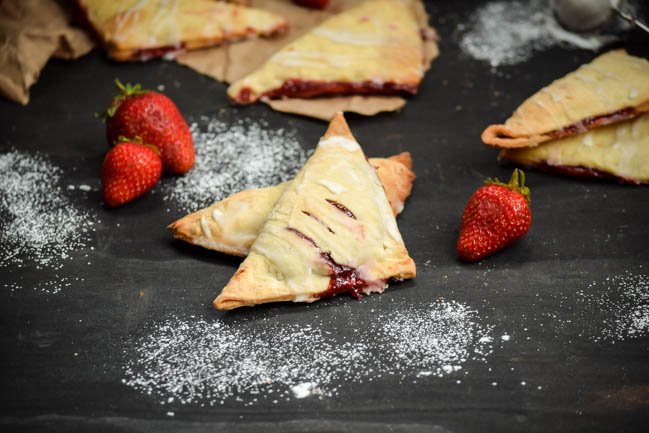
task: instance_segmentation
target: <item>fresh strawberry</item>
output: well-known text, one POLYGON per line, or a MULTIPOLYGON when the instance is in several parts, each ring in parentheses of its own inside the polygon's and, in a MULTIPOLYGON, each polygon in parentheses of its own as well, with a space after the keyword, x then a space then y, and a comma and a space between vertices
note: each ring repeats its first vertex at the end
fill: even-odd
POLYGON ((117 86, 122 93, 113 99, 111 106, 105 111, 107 140, 111 145, 117 142, 119 136, 130 137, 140 136, 143 142, 154 146, 159 149, 164 171, 171 174, 184 174, 192 168, 195 160, 195 152, 191 132, 185 120, 174 103, 165 95, 152 91, 142 90, 140 84, 124 86, 116 79, 117 86))
POLYGON ((162 162, 156 147, 133 141, 124 141, 113 147, 105 157, 102 167, 102 186, 103 198, 106 204, 111 207, 117 207, 129 202, 149 191, 160 179, 162 171, 162 162))
POLYGON ((497 179, 493 180, 489 179, 470 198, 463 212, 460 234, 457 244, 457 251, 460 258, 469 261, 477 261, 506 247, 526 234, 531 224, 530 197, 530 189, 524 185, 525 177, 523 170, 515 169, 508 184, 504 184, 497 179))
POLYGON ((302 6, 314 9, 323 9, 327 7, 329 3, 329 0, 293 0, 293 3, 302 6))

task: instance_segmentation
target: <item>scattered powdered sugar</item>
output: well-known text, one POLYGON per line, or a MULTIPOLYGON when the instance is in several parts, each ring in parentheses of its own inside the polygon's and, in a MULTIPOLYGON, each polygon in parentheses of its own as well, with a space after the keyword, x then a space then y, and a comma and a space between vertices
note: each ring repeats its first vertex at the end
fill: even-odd
POLYGON ((240 190, 270 186, 294 177, 306 160, 307 154, 298 141, 295 132, 282 129, 269 129, 267 124, 261 120, 240 119, 233 125, 215 118, 202 117, 199 122, 191 125, 196 151, 196 163, 192 170, 185 176, 163 180, 162 191, 164 199, 174 203, 182 211, 193 211, 210 204, 240 190))
MULTIPOLYGON (((527 60, 537 51, 541 51, 557 45, 594 50, 617 39, 613 34, 579 34, 570 32, 562 28, 555 18, 548 0, 532 0, 530 1, 493 1, 479 8, 470 18, 468 26, 461 25, 457 27, 461 33, 460 46, 462 50, 474 58, 488 62, 494 68, 505 65, 513 65, 527 60)), ((618 30, 628 27, 624 22, 616 23, 618 30)))
POLYGON ((601 281, 595 281, 590 283, 584 288, 564 293, 559 293, 552 297, 559 302, 555 311, 542 314, 552 320, 552 326, 560 330, 562 334, 571 333, 581 338, 594 342, 605 342, 613 344, 618 341, 649 336, 649 274, 643 273, 635 274, 628 271, 622 274, 610 276, 601 281))
POLYGON ((254 321, 236 320, 231 321, 172 318, 162 323, 155 324, 148 335, 131 342, 125 351, 126 359, 124 384, 156 398, 162 404, 174 401, 184 404, 214 405, 232 399, 250 405, 262 400, 277 401, 314 396, 322 398, 338 394, 346 384, 380 380, 388 375, 414 381, 429 376, 441 377, 459 371, 467 361, 484 361, 493 349, 487 338, 493 329, 481 323, 477 312, 458 302, 439 300, 426 305, 398 307, 391 313, 378 313, 359 327, 352 311, 347 319, 350 323, 341 323, 313 316, 311 323, 280 323, 272 317, 254 321), (349 335, 347 329, 356 329, 349 335))
POLYGON ((63 260, 68 259, 73 251, 85 248, 91 239, 95 218, 90 212, 75 205, 64 193, 65 188, 60 185, 63 171, 39 154, 29 154, 13 150, 0 154, 0 267, 15 266, 20 267, 26 265, 35 264, 37 269, 46 268, 61 269, 63 260))
POLYGON ((72 286, 76 283, 84 281, 84 279, 79 277, 66 277, 55 274, 55 278, 40 280, 35 284, 29 286, 24 283, 14 282, 4 283, 3 287, 11 292, 16 292, 30 288, 37 292, 45 294, 56 294, 64 289, 72 286))
POLYGON ((577 292, 579 302, 583 308, 584 314, 603 317, 602 323, 591 323, 585 333, 588 338, 593 341, 598 341, 602 340, 615 342, 632 338, 644 337, 649 335, 649 275, 636 275, 629 273, 608 277, 602 282, 593 282, 585 289, 577 292))
POLYGON ((402 374, 423 369, 439 377, 461 369, 468 358, 484 360, 485 356, 492 350, 490 345, 485 345, 480 341, 490 333, 478 323, 476 313, 465 305, 454 302, 442 301, 422 308, 411 308, 396 311, 388 316, 381 317, 377 334, 380 335, 378 350, 384 363, 383 370, 392 374, 402 374), (383 346, 390 349, 382 351, 383 346))
POLYGON ((320 393, 319 389, 317 387, 317 383, 313 382, 304 382, 291 387, 291 391, 296 399, 300 399, 308 397, 312 395, 316 395, 320 393))

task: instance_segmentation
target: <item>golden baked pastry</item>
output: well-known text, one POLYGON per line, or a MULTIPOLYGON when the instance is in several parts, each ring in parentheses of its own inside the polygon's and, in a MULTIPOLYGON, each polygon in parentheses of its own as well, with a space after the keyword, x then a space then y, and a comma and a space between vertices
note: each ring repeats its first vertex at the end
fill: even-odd
POLYGON ((336 113, 315 151, 293 181, 288 185, 275 205, 245 260, 214 302, 215 308, 224 310, 270 302, 283 301, 309 302, 346 291, 359 298, 361 293, 382 292, 387 285, 387 280, 413 278, 416 273, 414 262, 407 252, 383 188, 374 168, 368 163, 363 152, 349 130, 342 113, 336 113))
POLYGON ((534 147, 502 150, 499 157, 524 165, 540 169, 579 177, 612 178, 628 183, 649 183, 649 113, 634 119, 594 129, 584 134, 546 142, 534 147))
MULTIPOLYGON (((246 257, 251 246, 278 199, 291 182, 289 181, 272 187, 246 190, 234 194, 205 208, 190 214, 174 222, 168 226, 174 237, 198 246, 228 254, 246 257)), ((375 167, 395 217, 403 210, 405 201, 410 195, 415 176, 412 170, 412 160, 408 151, 388 158, 370 158, 370 163, 375 167)))
POLYGON ((284 97, 306 98, 323 95, 340 94, 375 94, 416 93, 424 72, 423 41, 411 0, 370 0, 330 18, 304 35, 283 47, 259 68, 231 85, 228 90, 229 97, 235 102, 243 104, 251 103, 263 97, 273 98, 284 97))
POLYGON ((629 55, 623 50, 615 50, 604 54, 562 78, 555 81, 526 100, 503 125, 489 125, 482 134, 482 139, 486 144, 503 148, 517 148, 534 146, 547 141, 583 133, 596 127, 630 119, 649 111, 649 62, 645 59, 629 55))
POLYGON ((288 23, 284 18, 269 12, 223 1, 205 0, 76 0, 88 22, 102 41, 110 57, 117 61, 136 60, 144 60, 180 50, 204 47, 253 35, 269 36, 286 30, 288 23))

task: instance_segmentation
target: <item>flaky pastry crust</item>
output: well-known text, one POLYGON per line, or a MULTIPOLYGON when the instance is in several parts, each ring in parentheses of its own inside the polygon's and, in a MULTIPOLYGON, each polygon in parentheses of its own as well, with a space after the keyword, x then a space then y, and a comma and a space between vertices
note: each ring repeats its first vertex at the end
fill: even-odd
POLYGON ((416 275, 415 263, 407 252, 383 188, 374 168, 367 161, 360 147, 351 134, 341 113, 337 113, 314 153, 277 201, 245 260, 214 302, 216 309, 229 309, 269 302, 285 301, 308 302, 346 291, 358 297, 360 292, 382 291, 390 280, 412 278, 416 275))
POLYGON ((416 93, 424 73, 424 47, 413 3, 409 0, 370 0, 332 17, 302 36, 283 47, 259 68, 231 85, 227 92, 232 101, 241 104, 252 103, 263 97, 270 98, 308 98, 317 96, 337 94, 377 94, 416 93))
POLYGON ((518 148, 531 147, 547 141, 581 134, 594 128, 631 119, 649 111, 649 62, 645 59, 629 55, 625 50, 613 50, 600 56, 547 86, 526 100, 504 124, 489 125, 483 132, 481 137, 485 144, 502 148, 518 148))
MULTIPOLYGON (((192 213, 172 223, 168 227, 174 237, 189 243, 227 254, 245 257, 276 202, 289 184, 289 181, 272 187, 240 191, 203 209, 192 213)), ((386 158, 370 158, 370 162, 376 169, 395 217, 403 210, 405 202, 411 193, 415 175, 412 169, 412 159, 408 151, 386 158)))
POLYGON ((284 18, 269 12, 223 1, 205 0, 77 0, 86 20, 93 28, 111 58, 118 61, 141 60, 162 56, 168 53, 210 46, 255 35, 268 36, 284 32, 289 24, 284 18))
POLYGON ((649 183, 649 113, 633 119, 597 128, 581 135, 549 141, 534 147, 501 150, 499 158, 545 171, 583 178, 614 179, 623 183, 649 183))

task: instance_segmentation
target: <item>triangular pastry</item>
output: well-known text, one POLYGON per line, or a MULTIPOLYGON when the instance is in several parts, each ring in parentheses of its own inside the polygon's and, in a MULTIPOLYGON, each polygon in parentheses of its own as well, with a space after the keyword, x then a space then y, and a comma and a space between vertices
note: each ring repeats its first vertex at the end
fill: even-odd
MULTIPOLYGON (((198 246, 228 254, 246 257, 250 248, 275 204, 290 182, 290 181, 272 187, 240 191, 203 209, 190 214, 176 221, 168 226, 174 237, 198 246)), ((410 195, 415 176, 412 170, 412 160, 408 151, 388 158, 370 158, 370 163, 375 167, 386 194, 395 217, 403 210, 405 201, 410 195)))
POLYGON ((245 260, 214 302, 216 308, 225 310, 268 302, 285 301, 309 302, 343 292, 349 292, 357 298, 361 293, 382 292, 389 280, 414 278, 416 271, 414 262, 407 252, 383 188, 374 168, 368 163, 363 152, 349 130, 341 113, 337 113, 312 156, 279 198, 245 260))
POLYGON ((370 0, 332 17, 302 36, 283 47, 258 69, 232 84, 228 90, 229 97, 235 102, 243 104, 253 102, 262 97, 273 98, 284 97, 305 98, 323 95, 340 94, 375 94, 416 93, 424 72, 423 40, 411 0, 370 0))
POLYGON ((502 150, 499 158, 547 171, 560 173, 578 177, 603 178, 613 178, 626 183, 649 183, 649 113, 634 119, 594 129, 584 134, 547 142, 535 147, 502 150))
POLYGON ((267 36, 286 31, 288 24, 285 19, 273 13, 240 5, 213 0, 77 0, 85 17, 102 41, 110 57, 118 61, 135 60, 144 60, 180 50, 204 47, 253 35, 267 36))
POLYGON ((555 81, 526 100, 503 125, 489 125, 482 134, 482 139, 486 144, 503 148, 517 148, 534 146, 547 141, 580 134, 597 127, 630 119, 649 111, 649 62, 645 59, 629 55, 623 50, 615 50, 604 54, 562 78, 555 81))

